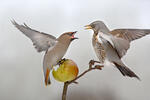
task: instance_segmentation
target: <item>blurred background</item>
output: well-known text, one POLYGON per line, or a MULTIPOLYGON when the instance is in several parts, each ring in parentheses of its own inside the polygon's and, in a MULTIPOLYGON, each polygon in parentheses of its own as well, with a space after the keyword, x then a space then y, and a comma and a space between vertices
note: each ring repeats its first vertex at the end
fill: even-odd
MULTIPOLYGON (((92 35, 92 31, 84 30, 83 26, 88 24, 96 20, 102 20, 111 30, 117 28, 143 28, 150 29, 150 0, 0 0, 0 51, 0 100, 61 100, 61 95, 63 87, 63 83, 57 82, 52 77, 52 86, 45 87, 43 74, 42 67, 42 62, 44 53, 37 53, 33 46, 31 41, 19 31, 11 24, 10 20, 15 19, 18 23, 22 24, 24 22, 32 28, 40 31, 48 33, 57 37, 64 32, 71 31, 78 31, 77 35, 80 39, 73 42, 65 56, 65 58, 69 58, 73 60, 78 64, 80 73, 87 69, 89 60, 93 59, 98 60, 96 56, 92 47, 91 41, 92 35)), ((150 60, 149 62, 150 54, 150 35, 142 38, 131 43, 131 46, 123 60, 127 66, 133 70, 136 74, 140 76, 141 81, 132 78, 124 77, 121 74, 115 67, 109 66, 104 67, 103 70, 99 71, 98 70, 90 72, 80 79, 78 80, 79 84, 77 85, 73 84, 69 86, 67 100, 148 100, 150 97, 150 77, 150 60)))

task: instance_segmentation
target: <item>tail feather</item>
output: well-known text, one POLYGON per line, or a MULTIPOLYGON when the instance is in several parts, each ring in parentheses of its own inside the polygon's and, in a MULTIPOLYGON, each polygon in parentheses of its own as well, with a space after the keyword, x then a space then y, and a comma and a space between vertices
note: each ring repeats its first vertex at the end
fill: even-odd
POLYGON ((123 76, 134 77, 138 79, 139 81, 140 79, 136 74, 123 64, 120 64, 116 62, 113 62, 121 73, 122 73, 123 76))
POLYGON ((44 74, 45 78, 45 85, 47 86, 51 84, 49 73, 50 73, 50 69, 48 67, 46 70, 45 76, 44 74))

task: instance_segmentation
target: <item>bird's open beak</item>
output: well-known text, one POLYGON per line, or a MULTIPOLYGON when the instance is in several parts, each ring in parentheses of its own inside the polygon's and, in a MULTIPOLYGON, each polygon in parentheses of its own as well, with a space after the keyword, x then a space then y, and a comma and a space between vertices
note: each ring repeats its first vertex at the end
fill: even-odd
POLYGON ((71 33, 73 34, 72 35, 71 40, 80 39, 78 37, 74 37, 74 35, 78 32, 76 31, 71 33))
POLYGON ((89 25, 85 25, 87 26, 84 26, 86 30, 91 29, 93 28, 89 25))

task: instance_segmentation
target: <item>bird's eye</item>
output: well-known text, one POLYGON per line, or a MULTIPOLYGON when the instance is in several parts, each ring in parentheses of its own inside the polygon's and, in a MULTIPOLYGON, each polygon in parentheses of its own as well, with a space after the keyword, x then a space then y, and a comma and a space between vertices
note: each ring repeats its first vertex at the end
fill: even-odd
POLYGON ((93 24, 90 25, 92 26, 90 27, 95 28, 95 25, 93 24))
POLYGON ((67 34, 67 35, 72 36, 72 34, 68 33, 67 34))

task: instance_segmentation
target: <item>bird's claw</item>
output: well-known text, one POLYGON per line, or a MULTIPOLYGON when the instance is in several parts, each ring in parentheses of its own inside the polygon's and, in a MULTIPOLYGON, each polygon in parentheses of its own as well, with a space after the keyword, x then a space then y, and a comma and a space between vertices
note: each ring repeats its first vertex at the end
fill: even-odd
POLYGON ((90 60, 89 64, 89 68, 93 68, 91 67, 96 63, 101 63, 101 62, 93 60, 90 60))
POLYGON ((60 65, 64 63, 65 60, 66 62, 66 59, 65 58, 61 59, 58 63, 58 65, 60 65))
POLYGON ((101 68, 105 66, 100 65, 95 65, 95 68, 101 70, 103 69, 101 68))
POLYGON ((92 65, 94 65, 95 61, 94 60, 90 60, 89 64, 92 65))
POLYGON ((89 68, 93 68, 92 67, 94 64, 95 63, 94 60, 90 60, 89 64, 89 68))

